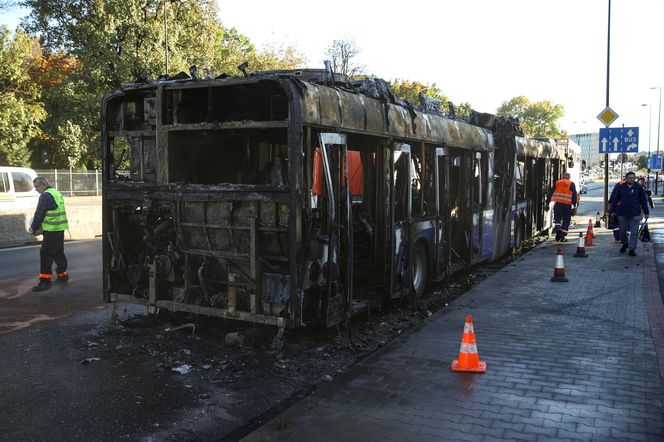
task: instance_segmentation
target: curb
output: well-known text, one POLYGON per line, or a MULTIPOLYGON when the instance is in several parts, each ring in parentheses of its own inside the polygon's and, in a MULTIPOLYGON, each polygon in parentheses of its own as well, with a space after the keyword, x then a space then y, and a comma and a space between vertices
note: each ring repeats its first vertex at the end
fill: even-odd
POLYGON ((662 302, 653 243, 644 243, 644 263, 643 267, 644 277, 644 296, 647 307, 647 311, 650 328, 653 338, 659 366, 660 376, 664 381, 664 305, 662 302))

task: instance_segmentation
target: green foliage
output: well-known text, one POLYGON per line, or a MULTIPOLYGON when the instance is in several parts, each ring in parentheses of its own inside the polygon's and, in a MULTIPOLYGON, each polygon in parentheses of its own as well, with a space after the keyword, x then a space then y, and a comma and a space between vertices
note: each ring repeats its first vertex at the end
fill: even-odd
POLYGON ((145 72, 154 78, 166 73, 165 47, 168 40, 168 74, 174 75, 181 71, 188 73, 191 65, 199 67, 199 75, 205 75, 206 68, 214 76, 223 73, 238 74, 237 65, 249 60, 249 70, 283 69, 301 67, 305 60, 303 55, 293 47, 273 45, 257 50, 249 39, 233 28, 225 29, 219 21, 216 0, 24 0, 23 5, 31 9, 31 13, 23 25, 30 31, 40 36, 50 59, 56 58, 55 62, 38 73, 38 81, 44 85, 44 100, 48 118, 43 125, 43 135, 33 140, 32 147, 50 167, 67 167, 70 158, 75 158, 79 166, 86 165, 91 168, 99 165, 100 106, 103 95, 125 83, 135 81, 145 72), (70 147, 62 146, 63 142, 72 142, 76 133, 80 144, 70 147))
POLYGON ((647 156, 643 155, 639 155, 641 156, 637 156, 636 161, 639 169, 646 169, 648 165, 648 160, 647 156))
POLYGON ((80 161, 85 151, 85 146, 83 142, 82 132, 80 126, 72 123, 71 121, 67 120, 64 125, 57 127, 57 135, 56 139, 57 147, 57 152, 66 160, 68 167, 75 167, 80 161))
POLYGON ((566 134, 558 125, 558 121, 564 114, 564 107, 549 100, 537 102, 532 102, 527 98, 523 96, 517 96, 508 101, 502 103, 497 111, 497 115, 510 116, 519 119, 525 134, 534 137, 564 138, 566 134))
POLYGON ((39 125, 45 117, 45 112, 40 101, 40 88, 31 81, 30 73, 33 67, 38 63, 42 56, 38 43, 21 30, 17 31, 13 36, 6 26, 0 26, 0 164, 23 166, 30 166, 30 152, 27 146, 30 140, 40 133, 39 125))
MULTIPOLYGON (((420 106, 420 94, 423 94, 430 98, 441 101, 441 111, 445 113, 449 113, 449 106, 450 100, 438 87, 436 83, 428 84, 415 81, 396 79, 389 82, 390 88, 396 97, 420 106)), ((468 103, 462 103, 459 105, 454 105, 455 109, 456 116, 466 116, 470 115, 471 105, 468 103)))

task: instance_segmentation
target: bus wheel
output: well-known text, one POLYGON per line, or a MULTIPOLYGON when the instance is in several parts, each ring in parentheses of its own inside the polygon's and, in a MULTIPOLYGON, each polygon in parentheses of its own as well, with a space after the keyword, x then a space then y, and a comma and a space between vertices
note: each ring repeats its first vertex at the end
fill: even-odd
POLYGON ((521 248, 522 243, 523 239, 523 232, 522 227, 523 221, 521 217, 520 216, 517 222, 516 221, 515 230, 515 240, 514 245, 517 250, 521 248))
POLYGON ((420 298, 424 292, 427 283, 428 275, 428 263, 427 250, 422 242, 418 242, 413 249, 412 258, 412 283, 413 289, 417 298, 420 298))

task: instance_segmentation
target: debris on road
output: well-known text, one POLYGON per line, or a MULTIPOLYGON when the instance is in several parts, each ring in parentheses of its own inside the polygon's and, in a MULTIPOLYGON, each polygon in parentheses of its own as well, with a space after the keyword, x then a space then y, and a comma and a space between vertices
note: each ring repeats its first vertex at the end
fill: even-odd
POLYGON ((171 371, 180 373, 181 374, 185 374, 191 371, 193 367, 189 364, 183 364, 177 367, 173 367, 172 366, 171 371))
POLYGON ((225 335, 225 343, 229 345, 237 345, 241 346, 245 344, 245 338, 238 332, 230 332, 225 335))
POLYGON ((90 357, 85 359, 80 362, 83 365, 89 365, 90 363, 99 361, 102 359, 99 357, 90 357))
POLYGON ((186 323, 181 325, 172 327, 168 327, 163 331, 168 332, 169 332, 178 330, 186 328, 190 328, 192 329, 191 334, 195 334, 196 325, 193 323, 186 323))

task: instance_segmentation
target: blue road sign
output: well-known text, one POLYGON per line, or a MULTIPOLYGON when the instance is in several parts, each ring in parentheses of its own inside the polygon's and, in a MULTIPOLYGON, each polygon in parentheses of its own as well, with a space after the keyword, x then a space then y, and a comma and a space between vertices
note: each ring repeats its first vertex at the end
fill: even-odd
POLYGON ((615 128, 601 128, 599 131, 599 153, 622 153, 620 152, 633 153, 638 152, 638 147, 639 127, 617 127, 615 128))
POLYGON ((648 168, 652 171, 661 171, 662 169, 662 154, 656 155, 658 154, 654 154, 650 156, 648 168))

